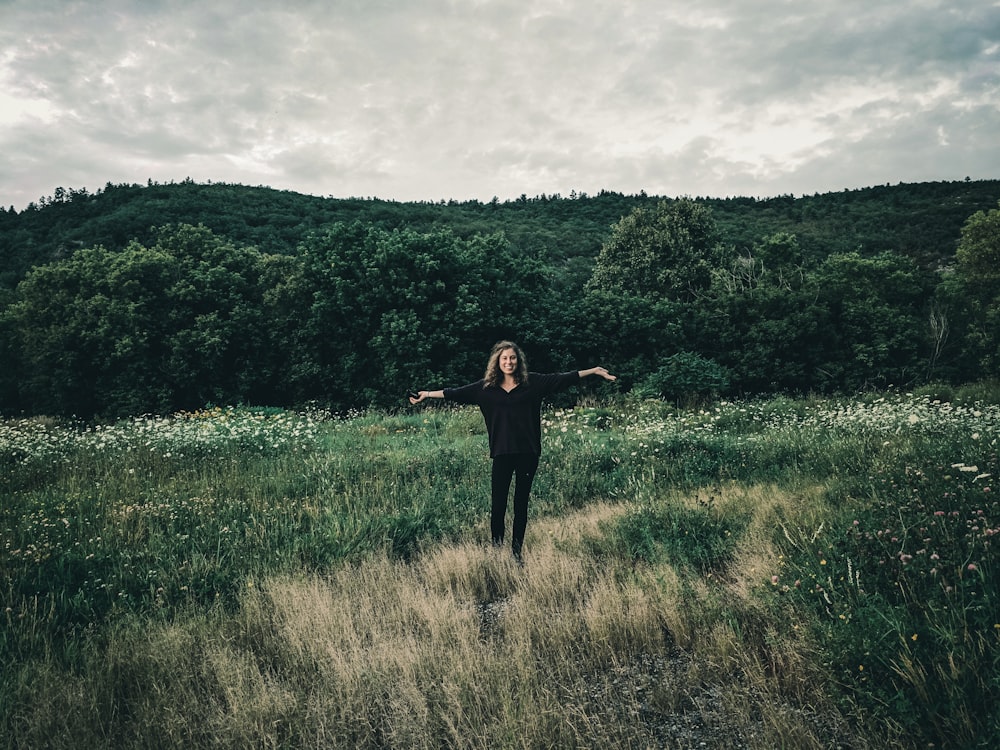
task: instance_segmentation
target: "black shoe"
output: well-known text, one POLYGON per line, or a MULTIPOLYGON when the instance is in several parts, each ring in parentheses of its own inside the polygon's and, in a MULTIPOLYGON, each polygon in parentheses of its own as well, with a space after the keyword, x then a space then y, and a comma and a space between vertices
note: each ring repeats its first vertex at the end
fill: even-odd
POLYGON ((520 550, 515 550, 511 552, 515 561, 519 566, 524 567, 524 561, 523 556, 520 550))

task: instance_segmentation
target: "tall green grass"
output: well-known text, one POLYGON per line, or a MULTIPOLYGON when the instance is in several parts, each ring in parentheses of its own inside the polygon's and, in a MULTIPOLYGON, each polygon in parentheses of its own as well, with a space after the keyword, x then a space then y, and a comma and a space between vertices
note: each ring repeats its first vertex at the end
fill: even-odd
POLYGON ((5 626, 0 634, 0 732, 10 746, 322 745, 320 738, 347 746, 591 746, 598 742, 677 744, 692 715, 716 746, 816 746, 833 740, 880 747, 991 746, 1000 736, 1000 633, 997 576, 1000 511, 995 498, 1000 410, 985 387, 968 392, 858 399, 724 403, 694 412, 638 401, 545 412, 543 456, 533 495, 525 571, 474 546, 487 538, 488 453, 481 419, 475 410, 421 409, 399 414, 331 415, 247 409, 218 409, 90 427, 41 419, 0 423, 0 590, 5 626), (371 619, 351 625, 291 604, 297 596, 339 602, 323 606, 370 610, 371 619), (603 712, 595 710, 593 695, 613 696, 612 673, 646 686, 638 697, 603 712), (399 580, 407 581, 417 597, 395 611, 399 580), (704 702, 710 694, 730 712, 727 719, 704 702), (487 665, 482 671, 463 667, 457 655, 487 665), (560 529, 572 517, 575 533, 564 539, 560 529))

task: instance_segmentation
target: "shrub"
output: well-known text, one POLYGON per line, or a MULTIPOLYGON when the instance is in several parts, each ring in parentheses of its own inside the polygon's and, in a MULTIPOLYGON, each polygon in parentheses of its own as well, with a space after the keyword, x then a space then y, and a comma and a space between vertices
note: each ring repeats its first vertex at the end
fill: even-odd
POLYGON ((728 369, 712 360, 690 352, 679 352, 667 358, 659 368, 644 379, 637 388, 638 395, 660 397, 684 406, 694 406, 710 400, 728 389, 731 377, 728 369))

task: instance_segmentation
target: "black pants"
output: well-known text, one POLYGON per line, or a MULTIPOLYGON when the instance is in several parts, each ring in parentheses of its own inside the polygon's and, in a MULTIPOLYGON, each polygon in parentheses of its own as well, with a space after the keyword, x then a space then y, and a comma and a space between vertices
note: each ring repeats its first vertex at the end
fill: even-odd
POLYGON ((539 462, 539 456, 534 453, 500 455, 493 458, 491 482, 491 529, 493 543, 498 545, 503 543, 508 496, 512 479, 516 476, 514 495, 514 512, 512 530, 512 549, 515 554, 520 554, 523 542, 527 520, 528 503, 531 487, 539 462))

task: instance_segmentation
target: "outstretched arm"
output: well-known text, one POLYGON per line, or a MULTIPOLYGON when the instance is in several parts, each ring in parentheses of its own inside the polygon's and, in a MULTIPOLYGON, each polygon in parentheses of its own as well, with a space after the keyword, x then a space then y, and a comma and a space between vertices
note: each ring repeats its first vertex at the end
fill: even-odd
POLYGON ((594 375, 598 375, 606 380, 613 381, 617 380, 617 376, 611 374, 603 367, 599 366, 579 371, 580 378, 582 378, 594 375))

